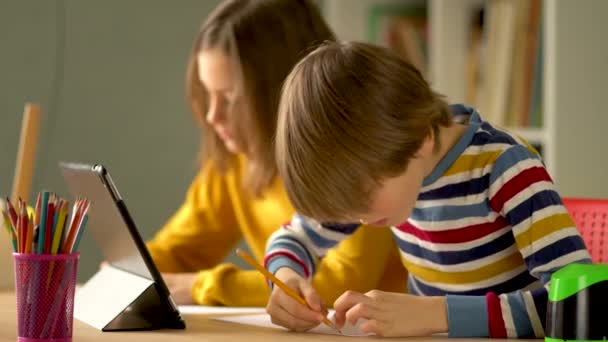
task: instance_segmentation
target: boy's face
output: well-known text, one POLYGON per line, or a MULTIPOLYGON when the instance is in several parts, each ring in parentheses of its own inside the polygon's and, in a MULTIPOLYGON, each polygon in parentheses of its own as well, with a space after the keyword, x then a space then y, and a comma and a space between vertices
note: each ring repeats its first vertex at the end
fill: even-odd
POLYGON ((396 177, 386 179, 379 188, 372 191, 369 212, 359 216, 360 222, 366 224, 379 227, 384 226, 398 226, 407 221, 411 214, 416 202, 425 177, 432 171, 436 162, 436 156, 433 151, 435 145, 432 136, 425 140, 422 146, 418 151, 415 157, 409 160, 408 165, 405 171, 396 177))
POLYGON ((422 159, 412 159, 404 173, 396 177, 387 179, 383 182, 382 186, 372 193, 371 203, 369 213, 359 218, 362 223, 374 226, 398 226, 405 222, 409 217, 417 199, 421 187, 426 174, 426 169, 422 159))

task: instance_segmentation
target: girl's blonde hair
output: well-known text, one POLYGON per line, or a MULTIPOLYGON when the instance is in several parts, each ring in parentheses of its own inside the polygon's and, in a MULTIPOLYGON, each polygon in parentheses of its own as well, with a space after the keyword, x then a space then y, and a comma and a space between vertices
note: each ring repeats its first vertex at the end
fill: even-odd
POLYGON ((321 16, 319 10, 308 0, 228 0, 221 3, 209 16, 202 26, 196 38, 190 54, 187 75, 187 97, 194 115, 202 128, 201 155, 202 164, 212 161, 220 172, 225 172, 230 166, 234 159, 214 130, 205 120, 208 104, 207 94, 199 79, 197 56, 202 50, 219 48, 238 65, 240 87, 247 109, 238 119, 240 131, 247 136, 241 138, 247 142, 247 156, 251 163, 244 181, 244 187, 259 196, 270 185, 276 175, 276 166, 272 141, 276 125, 278 104, 281 85, 291 69, 310 49, 326 40, 335 40, 334 35, 321 16))

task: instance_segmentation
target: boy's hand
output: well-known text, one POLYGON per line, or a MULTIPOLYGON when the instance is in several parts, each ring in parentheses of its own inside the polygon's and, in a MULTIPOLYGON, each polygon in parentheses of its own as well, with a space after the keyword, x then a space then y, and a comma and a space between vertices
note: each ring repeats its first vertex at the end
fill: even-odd
POLYGON ((192 288, 196 279, 197 273, 162 273, 163 280, 164 280, 172 296, 174 301, 179 305, 188 305, 194 303, 192 296, 192 288))
POLYGON ((334 304, 336 325, 340 329, 347 319, 350 324, 356 324, 360 318, 369 320, 361 325, 362 332, 367 334, 372 333, 381 336, 422 336, 446 332, 448 329, 446 303, 444 297, 424 297, 373 290, 365 294, 352 291, 348 291, 338 298, 334 304))
POLYGON ((267 312, 271 317, 273 323, 284 327, 294 331, 306 331, 320 324, 327 313, 327 312, 317 293, 311 285, 302 277, 294 271, 288 268, 284 267, 276 272, 275 276, 291 288, 301 295, 312 309, 301 304, 294 299, 290 297, 276 285, 274 285, 267 306, 267 312))

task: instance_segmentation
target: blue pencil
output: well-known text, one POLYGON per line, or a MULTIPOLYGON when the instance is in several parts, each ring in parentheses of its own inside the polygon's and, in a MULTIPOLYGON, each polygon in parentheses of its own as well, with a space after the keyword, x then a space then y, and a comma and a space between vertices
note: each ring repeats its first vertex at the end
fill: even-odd
POLYGON ((77 252, 79 244, 85 230, 88 220, 88 216, 86 213, 85 215, 80 226, 78 230, 76 239, 74 244, 71 250, 71 254, 77 252))
POLYGON ((49 192, 45 191, 42 195, 41 211, 41 215, 38 236, 38 241, 37 250, 38 254, 43 254, 46 228, 47 214, 47 210, 49 198, 49 192))

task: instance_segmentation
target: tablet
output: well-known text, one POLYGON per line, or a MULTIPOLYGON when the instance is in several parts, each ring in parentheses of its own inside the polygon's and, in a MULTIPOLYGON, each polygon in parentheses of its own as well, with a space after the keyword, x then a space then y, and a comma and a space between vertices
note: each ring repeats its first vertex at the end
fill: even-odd
POLYGON ((119 192, 108 171, 104 166, 97 164, 93 165, 77 163, 65 163, 61 162, 60 167, 66 183, 72 195, 76 198, 86 198, 92 203, 89 212, 88 233, 93 236, 100 248, 104 258, 113 268, 153 281, 160 303, 162 312, 156 312, 155 316, 160 317, 167 322, 156 322, 155 328, 185 328, 185 324, 180 316, 179 312, 161 275, 154 263, 150 254, 119 192))

